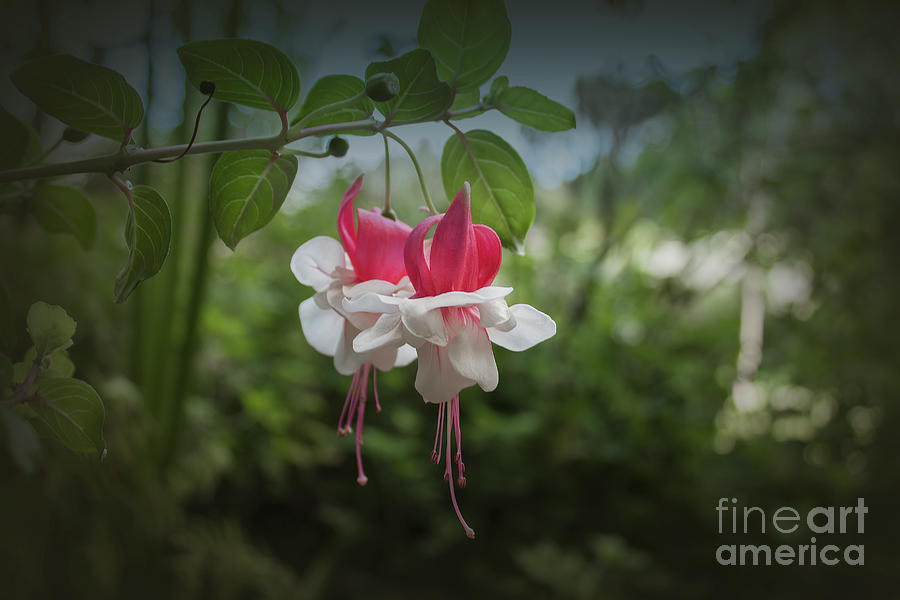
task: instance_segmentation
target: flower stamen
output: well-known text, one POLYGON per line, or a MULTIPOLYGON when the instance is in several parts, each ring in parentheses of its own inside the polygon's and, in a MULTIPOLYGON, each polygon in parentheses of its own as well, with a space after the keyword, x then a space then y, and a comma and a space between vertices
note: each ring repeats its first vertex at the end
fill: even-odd
MULTIPOLYGON (((475 533, 473 529, 469 527, 462 515, 456 499, 452 475, 451 454, 451 429, 456 429, 457 449, 457 464, 459 469, 462 464, 461 455, 459 452, 459 442, 461 438, 459 434, 459 400, 458 396, 454 396, 449 402, 450 406, 449 410, 445 410, 443 415, 448 421, 446 424, 447 438, 446 449, 446 464, 444 473, 444 477, 448 482, 452 504, 459 521, 463 527, 466 534, 470 539, 474 539, 475 533)), ((464 479, 460 469, 459 474, 460 479, 464 479)))
POLYGON ((357 483, 361 486, 366 485, 367 479, 362 464, 361 451, 367 393, 369 374, 373 372, 373 389, 376 401, 376 409, 380 411, 380 404, 377 391, 377 381, 371 364, 366 363, 355 372, 340 416, 337 430, 338 436, 343 436, 353 432, 352 424, 355 418, 356 423, 355 450, 358 474, 357 483))

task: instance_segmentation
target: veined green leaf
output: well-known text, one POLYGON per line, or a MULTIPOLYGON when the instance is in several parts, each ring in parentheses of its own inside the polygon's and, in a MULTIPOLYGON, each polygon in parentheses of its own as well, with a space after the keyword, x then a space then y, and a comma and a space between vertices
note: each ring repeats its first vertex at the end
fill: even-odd
POLYGON ((28 204, 31 212, 40 225, 49 232, 56 233, 69 233, 74 235, 84 249, 89 251, 93 246, 96 229, 96 216, 92 203, 83 192, 76 188, 51 184, 41 184, 36 188, 34 196, 28 204))
POLYGON ((385 117, 387 122, 398 124, 423 120, 440 115, 450 106, 452 97, 450 87, 438 79, 433 58, 427 50, 417 49, 390 61, 371 63, 366 70, 366 79, 377 73, 386 72, 394 73, 400 81, 400 91, 393 99, 375 104, 385 117))
POLYGON ((418 29, 418 40, 421 47, 430 50, 437 65, 438 75, 454 89, 461 90, 476 88, 490 79, 503 62, 508 51, 511 38, 511 28, 503 0, 429 0, 423 10, 418 29))
POLYGON ((472 221, 490 226, 496 231, 503 245, 519 253, 524 252, 524 240, 535 214, 533 186, 527 168, 521 158, 510 145, 494 133, 484 130, 473 130, 466 133, 465 142, 455 133, 446 143, 442 152, 441 167, 443 184, 448 198, 453 198, 467 180, 470 184, 472 192, 472 221))
POLYGON ((117 277, 114 290, 116 303, 122 303, 142 281, 151 277, 161 268, 169 251, 172 227, 171 215, 167 204, 161 195, 154 189, 148 186, 140 185, 133 189, 130 209, 125 228, 125 239, 129 252, 127 262, 117 277))
POLYGON ((63 308, 38 301, 31 305, 26 318, 27 330, 34 344, 36 355, 45 356, 71 345, 71 339, 76 329, 76 323, 63 308))
MULTIPOLYGON (((349 100, 360 95, 365 89, 365 83, 359 78, 347 75, 328 75, 318 80, 309 91, 299 112, 290 124, 295 125, 312 113, 332 104, 349 100)), ((360 101, 353 105, 327 112, 315 117, 304 123, 304 127, 308 127, 368 119, 374 111, 374 102, 364 95, 360 101)), ((372 131, 348 132, 357 135, 374 135, 372 131)))
POLYGON ((35 415, 31 421, 36 430, 43 435, 57 439, 76 452, 97 452, 101 457, 106 447, 102 431, 105 414, 101 399, 92 386, 80 380, 65 378, 48 378, 40 381, 36 388, 37 398, 28 403, 35 415))
POLYGON ((571 110, 534 90, 526 87, 515 86, 505 88, 496 96, 492 94, 494 104, 505 115, 525 125, 544 131, 564 131, 575 127, 575 115, 571 110))
POLYGON ((285 112, 293 106, 299 97, 301 85, 296 68, 289 58, 280 50, 267 44, 251 40, 235 39, 225 39, 192 42, 179 48, 178 54, 191 83, 199 89, 202 81, 211 81, 215 86, 214 99, 270 111, 285 112))
POLYGON ((282 205, 297 173, 298 163, 296 156, 288 155, 275 156, 264 150, 224 152, 216 163, 211 177, 210 188, 210 208, 217 231, 223 242, 233 251, 240 240, 270 222, 282 205))
POLYGON ((138 94, 119 73, 105 67, 84 61, 69 55, 54 55, 36 59, 22 66, 11 75, 11 79, 19 90, 37 104, 40 109, 70 126, 119 141, 127 140, 143 118, 143 104, 138 94))

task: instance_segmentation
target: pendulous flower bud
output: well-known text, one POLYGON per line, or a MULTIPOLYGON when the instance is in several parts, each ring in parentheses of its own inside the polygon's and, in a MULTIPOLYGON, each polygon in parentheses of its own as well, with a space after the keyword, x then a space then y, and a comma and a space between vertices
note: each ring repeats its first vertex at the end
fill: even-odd
POLYGON ((397 95, 400 89, 400 83, 398 78, 395 74, 387 72, 384 72, 375 74, 367 79, 366 84, 366 93, 368 97, 375 101, 380 102, 388 101, 397 95))
POLYGON ((331 156, 337 157, 341 157, 345 156, 349 148, 349 143, 343 138, 335 136, 329 142, 328 147, 328 151, 331 156))

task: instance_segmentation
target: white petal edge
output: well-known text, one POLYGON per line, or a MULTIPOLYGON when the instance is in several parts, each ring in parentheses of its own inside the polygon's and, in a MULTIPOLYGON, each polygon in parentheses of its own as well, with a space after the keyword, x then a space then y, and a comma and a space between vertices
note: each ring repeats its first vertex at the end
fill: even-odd
POLYGON ((300 246, 294 253, 291 259, 291 270, 299 282, 312 287, 317 291, 323 290, 332 282, 333 278, 331 274, 336 268, 345 266, 345 254, 343 248, 339 242, 333 238, 325 236, 317 236, 300 246))
MULTIPOLYGON (((491 343, 484 329, 478 326, 471 325, 460 329, 447 346, 447 355, 449 359, 450 366, 463 377, 475 381, 485 391, 492 391, 497 387, 499 375, 493 354, 491 343)), ((448 365, 441 365, 446 369, 448 365)))
POLYGON ((367 353, 387 346, 394 347, 399 347, 403 344, 400 326, 400 317, 396 314, 383 314, 375 322, 373 326, 360 332, 353 340, 353 350, 359 353, 367 353))
POLYGON ((397 351, 397 355, 394 367, 404 367, 410 364, 417 359, 417 352, 415 348, 407 344, 403 344, 397 351))
POLYGON ((310 346, 319 352, 328 356, 334 356, 338 345, 339 339, 342 334, 344 319, 333 310, 320 308, 315 301, 315 297, 311 297, 300 304, 299 309, 299 314, 302 330, 310 346))
POLYGON ((516 326, 509 331, 504 332, 496 328, 487 328, 490 340, 500 346, 513 351, 523 351, 554 336, 556 332, 556 325, 552 318, 531 306, 526 304, 518 304, 510 307, 511 315, 515 318, 516 326))

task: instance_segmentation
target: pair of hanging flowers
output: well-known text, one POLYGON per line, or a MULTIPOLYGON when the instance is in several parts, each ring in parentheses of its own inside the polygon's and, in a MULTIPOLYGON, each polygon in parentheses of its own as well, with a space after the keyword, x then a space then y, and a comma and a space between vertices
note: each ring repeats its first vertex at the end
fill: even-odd
POLYGON ((418 359, 415 387, 426 402, 439 405, 432 461, 438 464, 445 457, 444 479, 448 481, 453 508, 468 537, 474 538, 474 532, 463 519, 456 499, 452 466, 456 466, 456 484, 465 488, 465 465, 462 461, 459 392, 477 383, 485 392, 495 390, 499 378, 491 343, 519 352, 555 335, 556 325, 549 316, 526 304, 508 305, 505 299, 514 289, 491 285, 499 270, 502 257, 500 238, 489 226, 471 223, 470 185, 464 184, 445 214, 430 216, 414 227, 382 215, 380 209, 354 211, 354 199, 363 184, 360 175, 345 193, 336 219, 340 242, 328 236, 315 237, 298 248, 291 259, 291 269, 300 283, 313 287, 316 294, 300 304, 299 313, 303 334, 314 349, 333 358, 336 370, 353 378, 338 423, 339 436, 355 432, 357 483, 365 486, 367 479, 362 466, 361 446, 370 375, 376 410, 381 410, 377 389, 377 372, 405 366, 418 359), (455 454, 451 457, 451 442, 455 442, 455 454), (433 238, 425 239, 433 228, 433 238))

